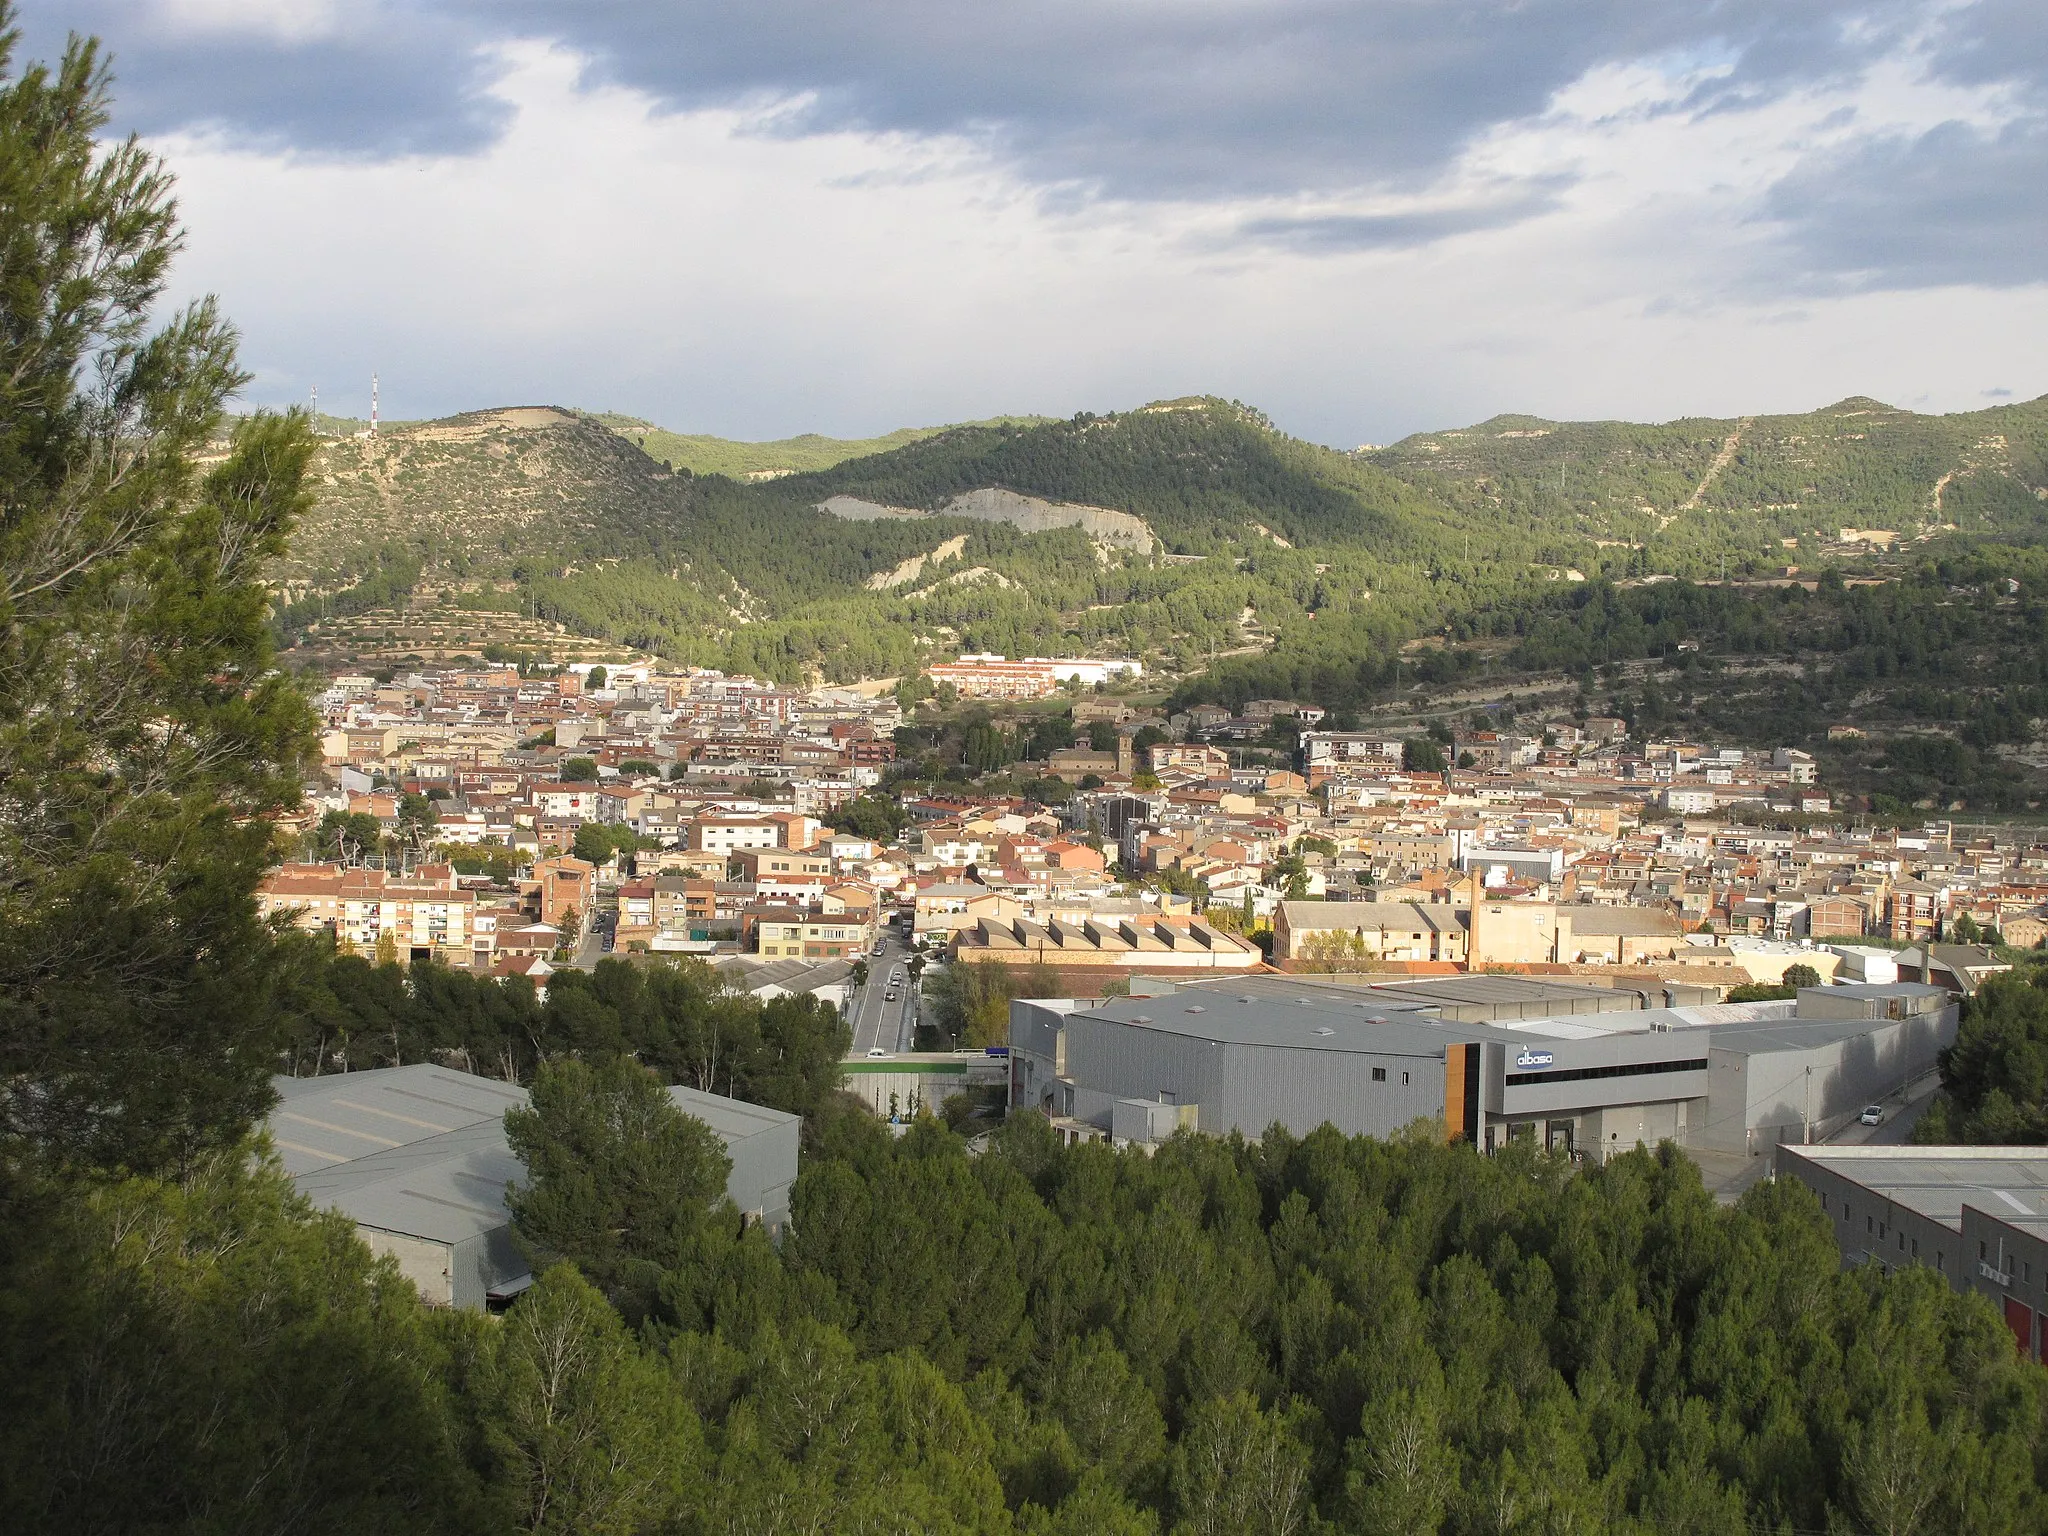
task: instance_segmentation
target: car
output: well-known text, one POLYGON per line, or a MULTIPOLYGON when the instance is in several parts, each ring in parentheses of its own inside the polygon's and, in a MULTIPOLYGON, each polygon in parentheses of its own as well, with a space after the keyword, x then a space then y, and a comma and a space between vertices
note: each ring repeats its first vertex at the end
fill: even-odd
POLYGON ((884 953, 884 946, 877 944, 870 952, 872 957, 881 957, 884 953))
POLYGON ((1882 1106, 1874 1104, 1865 1107, 1860 1113, 1858 1118, 1860 1123, 1867 1126, 1876 1126, 1882 1123, 1883 1115, 1882 1106))
POLYGON ((869 1049, 866 1054, 870 1058, 885 1058, 889 1052, 878 1046, 869 1049))

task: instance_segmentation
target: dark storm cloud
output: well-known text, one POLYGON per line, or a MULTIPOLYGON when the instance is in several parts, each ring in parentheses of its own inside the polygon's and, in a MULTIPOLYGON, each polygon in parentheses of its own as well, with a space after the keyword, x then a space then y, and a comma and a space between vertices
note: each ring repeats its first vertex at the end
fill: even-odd
POLYGON ((148 133, 190 128, 219 128, 243 143, 355 158, 382 158, 412 152, 465 152, 491 143, 510 113, 486 92, 496 70, 481 49, 486 40, 472 19, 444 13, 431 4, 389 6, 357 0, 338 8, 332 32, 301 38, 226 28, 182 26, 135 0, 27 0, 21 7, 24 59, 55 59, 69 30, 97 36, 112 55, 118 128, 148 133))
POLYGON ((609 0, 348 0, 331 35, 279 41, 182 24, 157 0, 29 0, 24 11, 39 41, 67 25, 102 32, 120 55, 124 116, 146 129, 215 122, 260 140, 347 154, 475 146, 493 121, 476 102, 480 52, 511 37, 557 40, 590 56, 595 77, 627 84, 676 109, 798 93, 813 101, 789 131, 850 127, 981 135, 1036 182, 1072 183, 1129 198, 1266 194, 1427 178, 1478 130, 1540 109, 1554 91, 1603 61, 1704 53, 1738 61, 1719 91, 1768 92, 1854 66, 1892 41, 1921 8, 1912 0, 1324 0, 1216 0, 1180 5, 1161 0, 865 0, 609 0))
MULTIPOLYGON (((25 0, 30 48, 48 53, 66 25, 103 33, 117 54, 121 126, 151 131, 207 124, 242 140, 322 154, 372 158, 410 151, 468 152, 490 143, 506 118, 487 92, 497 46, 515 38, 560 42, 588 60, 591 80, 630 85, 669 110, 802 97, 763 130, 794 135, 840 128, 972 135, 1026 181, 1071 199, 1193 200, 1425 189, 1478 133, 1541 110, 1558 90, 1603 63, 1652 60, 1677 73, 1715 63, 1687 108, 1730 111, 1855 75, 1875 59, 1909 48, 1940 78, 2002 89, 2019 102, 2048 100, 2048 36, 2040 0, 1275 0, 603 0, 340 0, 326 30, 270 32, 248 22, 261 0, 25 0)), ((2038 211, 2047 184, 2040 130, 2024 125, 1995 137, 1949 127, 1907 142, 1865 140, 1800 165, 1766 199, 1788 242, 1788 275, 1868 285, 2031 281, 2042 277, 2038 211)), ((1557 179, 1540 174, 1489 205, 1450 212, 1255 220, 1240 228, 1247 241, 1326 253, 1413 245, 1528 218, 1551 206, 1557 179)))
POLYGON ((1782 276, 1819 288, 1916 288, 1963 282, 2002 287, 2048 280, 2048 125, 2039 118, 2011 124, 1992 135, 1952 122, 1915 137, 1865 141, 1832 156, 1812 156, 1769 190, 1768 213, 1786 229, 1793 267, 1782 276))

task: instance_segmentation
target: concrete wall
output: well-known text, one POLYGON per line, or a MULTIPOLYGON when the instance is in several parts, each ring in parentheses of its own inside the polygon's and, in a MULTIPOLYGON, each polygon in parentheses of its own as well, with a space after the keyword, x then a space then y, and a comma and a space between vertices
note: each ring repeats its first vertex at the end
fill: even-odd
POLYGON ((454 1305, 460 1300, 456 1292, 454 1252, 450 1245, 425 1239, 359 1226, 359 1234, 374 1253, 392 1255, 397 1261, 401 1273, 418 1287, 423 1299, 431 1305, 454 1305))
POLYGON ((1902 1207, 1833 1170, 1792 1154, 1778 1158, 1777 1171, 1806 1185, 1821 1199, 1845 1266, 1876 1260, 1894 1268, 1917 1262, 1938 1270, 1956 1290, 1968 1288, 1963 1236, 1938 1221, 1902 1207))
POLYGON ((791 1189, 798 1173, 800 1121, 793 1118, 728 1145, 732 1165, 726 1192, 745 1215, 756 1216, 774 1232, 788 1222, 791 1189))
POLYGON ((1957 1009, 1950 1008, 1897 1020, 1873 1020, 1867 1033, 1802 1049, 1747 1052, 1717 1048, 1710 1053, 1708 1121, 1701 1144, 1727 1150, 1754 1152, 1771 1145, 1823 1139, 1854 1119, 1865 1106, 1899 1090, 1905 1083, 1934 1069, 1938 1052, 1955 1038, 1957 1009))
POLYGON ((849 1063, 843 1081, 847 1090, 862 1098, 878 1115, 889 1116, 893 1094, 896 1113, 908 1118, 920 1104, 936 1113, 947 1097, 965 1091, 969 1083, 965 1063, 900 1064, 878 1061, 874 1063, 849 1063))
POLYGON ((1077 1012, 1068 1018, 1066 1050, 1069 1074, 1078 1085, 1073 1110, 1075 1117, 1108 1127, 1118 1098, 1199 1105, 1198 1129, 1216 1135, 1236 1130, 1255 1138, 1276 1122, 1301 1135, 1326 1122, 1349 1134, 1392 1135, 1418 1119, 1440 1120, 1444 1105, 1443 1058, 1215 1043, 1077 1012), (1386 1072, 1385 1081, 1372 1081, 1375 1066, 1386 1072))

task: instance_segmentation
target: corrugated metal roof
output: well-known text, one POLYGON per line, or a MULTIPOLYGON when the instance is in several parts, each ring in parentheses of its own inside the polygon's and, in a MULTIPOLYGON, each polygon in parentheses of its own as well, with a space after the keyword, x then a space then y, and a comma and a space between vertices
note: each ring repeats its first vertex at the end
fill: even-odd
POLYGON ((1808 1147, 1785 1146, 1779 1152, 1830 1170, 1900 1206, 1959 1230, 1965 1204, 2013 1225, 2048 1233, 2048 1147, 1903 1147, 1879 1146, 1808 1147))
MULTIPOLYGON (((510 1218, 503 1201, 508 1185, 523 1181, 525 1171, 504 1138, 503 1113, 529 1102, 525 1088, 428 1064, 316 1077, 273 1079, 282 1100, 268 1121, 273 1143, 298 1188, 319 1207, 339 1210, 362 1226, 453 1245, 507 1225, 510 1218)), ((784 1112, 678 1086, 667 1090, 678 1107, 709 1125, 729 1147, 798 1119, 784 1112)))
POLYGON ((486 1122, 498 1123, 507 1108, 525 1104, 526 1092, 519 1086, 425 1064, 309 1078, 274 1078, 281 1102, 270 1118, 269 1130, 287 1171, 296 1176, 486 1122))

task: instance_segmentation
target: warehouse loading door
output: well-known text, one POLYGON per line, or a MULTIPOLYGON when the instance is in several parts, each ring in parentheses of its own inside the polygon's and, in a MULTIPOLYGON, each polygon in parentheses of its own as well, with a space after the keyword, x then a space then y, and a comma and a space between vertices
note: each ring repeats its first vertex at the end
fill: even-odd
POLYGON ((2033 1338, 2035 1315, 2032 1309, 2022 1302, 2009 1296, 2004 1299, 2004 1313, 2007 1324, 2014 1334, 2017 1346, 2022 1356, 2031 1360, 2036 1358, 2033 1338))

